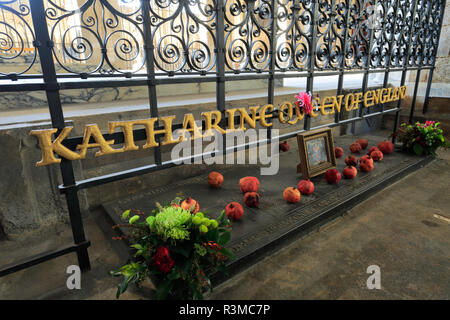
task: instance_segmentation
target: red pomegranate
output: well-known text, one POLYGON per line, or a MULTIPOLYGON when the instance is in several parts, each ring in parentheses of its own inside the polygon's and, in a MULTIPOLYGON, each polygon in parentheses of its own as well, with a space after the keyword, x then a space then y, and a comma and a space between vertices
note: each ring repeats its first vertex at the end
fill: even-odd
POLYGON ((375 161, 381 161, 383 158, 383 154, 380 150, 376 150, 374 151, 370 154, 370 157, 375 161))
POLYGON ((362 148, 362 149, 366 149, 368 145, 368 140, 363 138, 362 139, 358 139, 356 142, 360 144, 362 148))
POLYGON ((216 188, 220 188, 222 185, 224 181, 224 179, 223 175, 218 172, 212 171, 208 176, 208 183, 211 187, 216 188))
POLYGON ((392 142, 388 141, 383 141, 378 144, 378 149, 384 153, 382 154, 386 154, 391 153, 394 149, 394 144, 392 142))
POLYGON ((371 159, 370 155, 365 155, 361 157, 359 161, 361 162, 363 160, 367 159, 371 159))
POLYGON ((369 155, 374 151, 379 150, 378 147, 374 146, 373 146, 371 147, 370 147, 368 151, 368 155, 369 155))
POLYGON ((313 193, 314 191, 314 183, 312 182, 308 179, 309 180, 302 180, 298 183, 297 187, 301 194, 305 195, 309 195, 313 193))
POLYGON ((344 168, 342 173, 345 178, 348 179, 352 179, 356 177, 357 175, 357 170, 355 166, 348 166, 344 168))
POLYGON ((240 220, 244 213, 244 210, 241 204, 237 202, 231 202, 226 206, 225 210, 226 214, 229 219, 236 220, 240 220))
POLYGON ((365 156, 360 159, 360 170, 363 172, 369 172, 373 170, 374 168, 373 159, 369 157, 365 158, 363 158, 367 156, 365 156))
POLYGON ((325 180, 330 184, 337 184, 341 179, 341 175, 339 171, 335 169, 329 169, 325 174, 325 180))
POLYGON ((346 157, 345 162, 347 166, 356 166, 358 162, 358 158, 352 155, 346 157))
POLYGON ((240 178, 239 185, 240 189, 243 193, 250 192, 257 192, 259 188, 260 183, 259 180, 255 177, 248 176, 241 179, 240 178))
POLYGON ((289 151, 290 147, 287 141, 285 141, 281 143, 280 142, 279 147, 280 151, 286 152, 289 151))
POLYGON ((350 151, 353 153, 359 153, 362 149, 361 145, 359 143, 355 142, 350 145, 350 151))
POLYGON ((246 192, 244 196, 244 203, 249 207, 258 207, 260 202, 260 196, 258 193, 254 192, 246 192))
POLYGON ((190 211, 191 214, 194 214, 198 212, 199 210, 199 206, 198 202, 190 197, 187 197, 181 204, 181 208, 187 211, 190 211))
POLYGON ((300 192, 297 188, 291 187, 287 187, 283 192, 283 196, 286 201, 290 203, 295 203, 299 201, 301 197, 301 193, 300 192))
POLYGON ((344 155, 344 151, 343 148, 339 147, 337 147, 334 149, 335 155, 336 158, 340 158, 344 155))

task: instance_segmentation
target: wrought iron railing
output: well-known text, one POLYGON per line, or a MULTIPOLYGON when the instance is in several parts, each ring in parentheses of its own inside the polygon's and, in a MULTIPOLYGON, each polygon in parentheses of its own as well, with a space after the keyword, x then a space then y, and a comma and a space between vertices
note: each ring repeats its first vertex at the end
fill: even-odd
MULTIPOLYGON (((390 72, 402 72, 401 85, 405 84, 407 71, 416 70, 416 76, 411 113, 412 119, 421 71, 429 71, 424 110, 427 108, 446 0, 177 0, 80 0, 76 1, 52 0, 3 0, 0 4, 0 92, 45 90, 53 127, 62 130, 65 126, 59 91, 65 89, 141 86, 148 86, 150 115, 158 117, 156 86, 162 84, 204 82, 216 82, 216 102, 219 111, 225 112, 225 81, 268 79, 267 102, 274 103, 274 80, 292 77, 304 77, 307 81, 307 91, 314 92, 314 77, 338 75, 337 94, 342 94, 344 74, 363 73, 362 91, 366 92, 370 73, 384 73, 384 87, 388 85, 390 72), (26 55, 31 57, 20 63, 16 72, 2 72, 2 62, 14 62, 26 55), (40 64, 42 73, 33 73, 35 64, 40 64)), ((70 252, 77 252, 81 269, 88 270, 90 265, 78 199, 79 190, 175 166, 173 161, 162 161, 160 148, 155 149, 155 164, 79 181, 75 180, 71 161, 63 159, 61 165, 63 183, 59 189, 66 194, 75 244, 2 269, 1 276, 70 252)), ((341 120, 336 112, 334 121, 326 126, 337 126, 392 112, 396 114, 394 131, 398 125, 401 103, 400 99, 396 108, 369 113, 362 107, 353 118, 341 120)), ((281 136, 287 139, 311 128, 310 117, 305 116, 302 129, 281 136)), ((81 142, 82 137, 73 137, 64 141, 72 148, 81 142)), ((117 144, 123 142, 123 133, 104 136, 114 138, 117 144)), ((135 139, 145 139, 145 131, 136 128, 135 139)))

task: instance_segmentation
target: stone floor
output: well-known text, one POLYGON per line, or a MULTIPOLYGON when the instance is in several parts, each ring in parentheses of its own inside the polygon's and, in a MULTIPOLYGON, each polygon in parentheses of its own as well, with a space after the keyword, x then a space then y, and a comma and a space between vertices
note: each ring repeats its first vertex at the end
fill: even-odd
MULTIPOLYGON (((450 239, 448 235, 450 224, 450 195, 448 191, 450 176, 450 151, 445 151, 433 162, 385 189, 350 210, 343 216, 338 218, 287 246, 219 286, 206 298, 213 299, 435 299, 450 299, 450 239), (369 265, 378 265, 381 270, 381 290, 367 290, 366 285, 367 275, 366 270, 369 265)), ((82 277, 82 289, 70 291, 65 287, 67 265, 76 264, 75 255, 65 256, 8 276, 0 278, 0 299, 114 299, 118 279, 108 276, 108 271, 114 269, 126 260, 127 248, 120 242, 110 240, 113 233, 103 212, 95 212, 85 221, 87 238, 93 243, 89 250, 93 269, 82 277)), ((38 252, 70 241, 70 229, 50 231, 46 240, 25 237, 22 243, 3 242, 0 249, 1 255, 9 260, 23 252, 38 252)), ((120 299, 153 299, 152 284, 146 283, 142 289, 131 288, 120 299)))

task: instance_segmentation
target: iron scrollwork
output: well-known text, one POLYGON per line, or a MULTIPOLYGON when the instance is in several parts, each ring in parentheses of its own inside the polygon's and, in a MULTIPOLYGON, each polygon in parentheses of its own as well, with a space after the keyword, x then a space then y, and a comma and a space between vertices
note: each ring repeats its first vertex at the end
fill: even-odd
POLYGON ((23 74, 27 72, 32 68, 36 61, 37 53, 35 46, 35 37, 31 21, 31 11, 28 1, 9 0, 7 1, 0 1, 0 9, 1 13, 0 24, 0 64, 15 64, 14 72, 8 72, 7 68, 0 67, 0 74, 8 76, 12 79, 16 79, 17 75, 23 74))
MULTIPOLYGON (((376 69, 433 66, 437 52, 442 15, 445 5, 443 0, 220 0, 223 5, 224 29, 223 42, 226 73, 255 72, 268 72, 272 65, 276 71, 310 71, 312 66, 317 70, 350 70, 367 68, 376 69), (375 16, 376 25, 371 25, 375 16)), ((85 75, 138 74, 145 75, 146 63, 152 63, 156 74, 199 74, 214 73, 216 68, 217 40, 216 36, 218 0, 154 0, 143 6, 142 0, 44 0, 48 31, 53 44, 53 53, 58 73, 85 75), (144 22, 143 10, 148 10, 148 26, 144 22), (145 57, 150 47, 153 51, 152 60, 145 57), (147 38, 152 43, 144 43, 147 38)), ((25 73, 39 73, 34 67, 37 56, 30 4, 27 0, 0 0, 0 75, 18 78, 25 73), (12 62, 19 62, 14 64, 15 72, 11 73, 12 62)))

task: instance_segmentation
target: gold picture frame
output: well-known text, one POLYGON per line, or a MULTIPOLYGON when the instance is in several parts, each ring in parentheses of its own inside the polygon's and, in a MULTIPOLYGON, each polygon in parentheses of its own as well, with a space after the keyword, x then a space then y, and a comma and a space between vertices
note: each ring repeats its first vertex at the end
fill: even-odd
POLYGON ((330 169, 336 168, 336 160, 334 150, 334 143, 331 128, 326 128, 317 130, 304 132, 297 135, 297 140, 299 149, 300 163, 297 167, 297 173, 302 173, 303 179, 308 179, 321 174, 330 169))

